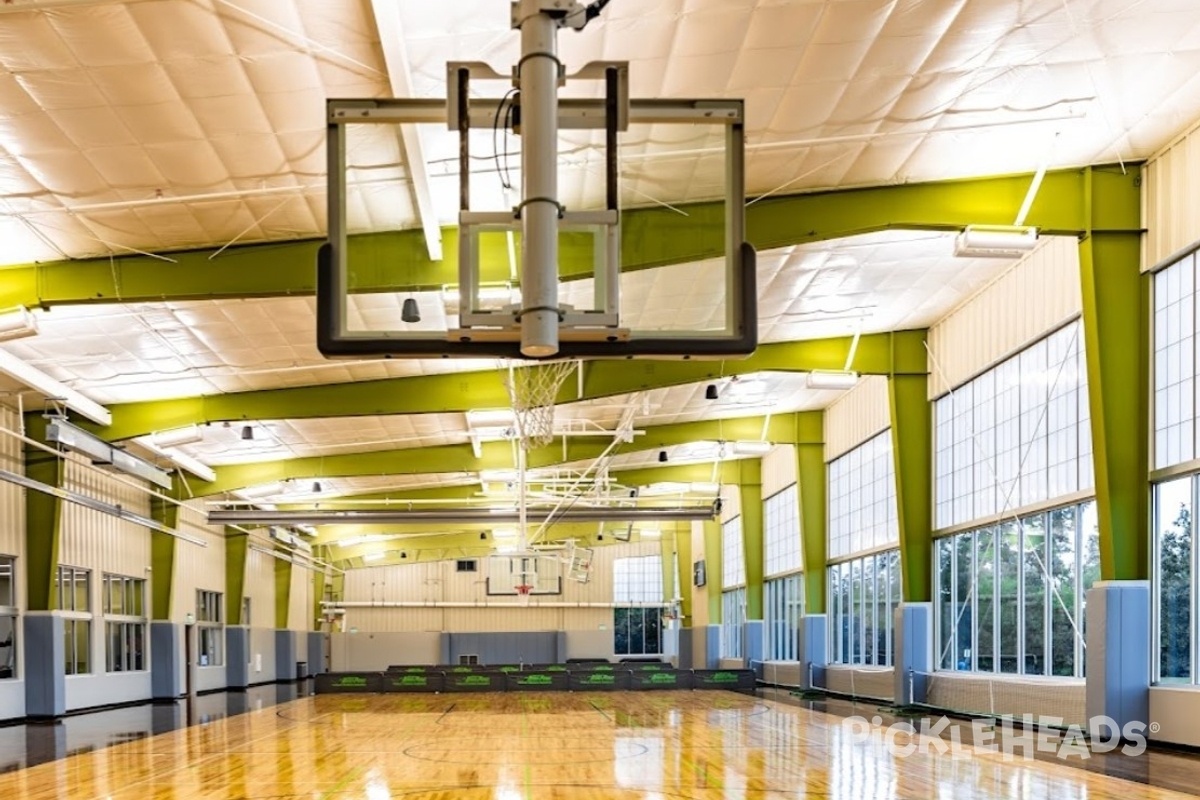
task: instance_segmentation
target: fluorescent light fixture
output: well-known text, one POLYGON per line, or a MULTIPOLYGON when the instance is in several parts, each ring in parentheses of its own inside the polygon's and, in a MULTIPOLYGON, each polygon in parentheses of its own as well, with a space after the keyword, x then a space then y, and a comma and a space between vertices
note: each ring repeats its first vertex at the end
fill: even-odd
POLYGON ((955 239, 955 256, 983 258, 993 257, 1004 258, 1017 258, 1034 249, 1038 241, 1038 231, 1036 227, 1028 226, 967 226, 955 239))
POLYGON ((814 370, 808 374, 806 384, 808 389, 819 389, 842 390, 853 388, 858 382, 858 373, 850 371, 814 370))
POLYGON ((511 409, 487 409, 485 410, 467 410, 466 415, 467 425, 473 429, 512 428, 516 423, 515 412, 511 409))
MULTIPOLYGON (((520 303, 521 297, 520 289, 509 284, 482 286, 478 289, 476 304, 478 309, 497 309, 520 303)), ((460 289, 457 285, 448 285, 443 287, 443 303, 446 315, 456 315, 460 313, 463 304, 460 289)))
POLYGON ((367 534, 358 536, 350 537, 333 542, 334 546, 343 547, 347 547, 360 544, 371 543, 389 540, 394 537, 389 534, 367 534))
POLYGON ((150 442, 160 448, 170 448, 202 442, 204 437, 198 425, 193 424, 189 426, 155 433, 149 438, 150 442))
POLYGON ((641 488, 640 495, 646 497, 666 496, 686 493, 689 489, 689 484, 678 482, 657 482, 641 488))
POLYGON ((662 534, 661 530, 657 528, 645 528, 640 530, 640 537, 643 539, 660 539, 662 534))
POLYGON ((14 310, 0 314, 0 341, 14 340, 38 334, 38 325, 37 318, 30 310, 23 306, 19 306, 14 310))
POLYGON ((145 480, 166 489, 173 488, 170 473, 87 432, 58 417, 51 417, 46 427, 46 441, 65 449, 87 457, 96 465, 109 466, 119 471, 137 478, 145 480))
POLYGON ((518 536, 518 530, 514 528, 495 528, 492 532, 493 538, 499 540, 507 540, 516 539, 518 536))
POLYGON ((768 454, 773 448, 772 442, 758 441, 738 441, 733 443, 732 450, 735 455, 748 456, 762 456, 768 454))
POLYGON ((282 494, 284 490, 283 484, 277 482, 264 484, 242 488, 235 492, 243 498, 250 500, 282 494))
POLYGON ((305 535, 315 537, 318 533, 316 527, 309 525, 302 524, 295 526, 297 531, 305 535))
POLYGON ((517 481, 519 476, 516 470, 483 470, 479 472, 479 479, 481 483, 508 483, 517 481))
POLYGON ((386 556, 385 552, 380 551, 366 554, 363 556, 363 560, 369 562, 377 561, 382 559, 386 556))
POLYGON ((0 350, 0 373, 5 375, 50 399, 57 400, 73 411, 101 426, 109 426, 112 421, 111 413, 99 404, 6 351, 0 350))
POLYGON ((695 482, 689 485, 689 492, 695 494, 717 496, 720 492, 720 487, 719 483, 695 482))
POLYGON ((496 552, 502 554, 510 554, 518 552, 518 548, 516 544, 506 544, 498 545, 495 549, 496 552))
POLYGON ((166 450, 150 437, 143 437, 136 440, 141 446, 156 456, 169 462, 178 468, 208 482, 216 481, 216 475, 213 469, 198 459, 181 452, 166 450))

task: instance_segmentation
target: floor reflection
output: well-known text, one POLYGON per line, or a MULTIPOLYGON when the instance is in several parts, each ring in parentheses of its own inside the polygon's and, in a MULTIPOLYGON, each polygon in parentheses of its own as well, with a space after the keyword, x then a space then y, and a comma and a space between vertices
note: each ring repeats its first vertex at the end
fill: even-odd
POLYGON ((20 724, 0 727, 0 774, 5 773, 195 725, 205 725, 214 721, 287 702, 311 694, 311 680, 296 683, 276 684, 253 687, 243 691, 218 692, 172 702, 158 702, 129 707, 72 715, 56 721, 20 724))

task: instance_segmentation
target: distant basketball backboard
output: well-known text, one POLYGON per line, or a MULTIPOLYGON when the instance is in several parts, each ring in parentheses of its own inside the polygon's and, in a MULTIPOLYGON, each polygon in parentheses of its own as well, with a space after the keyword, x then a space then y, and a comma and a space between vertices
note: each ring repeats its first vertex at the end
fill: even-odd
POLYGON ((560 358, 641 356, 719 358, 750 354, 757 344, 755 253, 744 241, 744 108, 741 99, 679 100, 628 99, 626 64, 606 62, 588 65, 567 79, 601 86, 598 99, 573 97, 557 100, 557 264, 548 265, 556 279, 551 299, 529 300, 525 239, 529 206, 546 198, 521 198, 522 167, 507 157, 507 148, 526 145, 521 93, 490 99, 471 97, 472 82, 514 80, 479 63, 448 64, 449 99, 328 100, 329 238, 318 257, 318 346, 327 357, 391 357, 560 358), (397 171, 387 166, 403 125, 421 129, 427 159, 443 167, 429 178, 434 207, 458 209, 456 242, 447 242, 447 262, 418 274, 406 264, 380 265, 377 254, 354 245, 354 234, 378 224, 362 218, 368 195, 394 190, 397 204, 408 202, 403 176, 390 184, 373 176, 397 171), (522 346, 522 328, 528 317, 551 311, 558 319, 554 353, 522 346), (388 268, 405 291, 379 292, 366 285, 388 268))

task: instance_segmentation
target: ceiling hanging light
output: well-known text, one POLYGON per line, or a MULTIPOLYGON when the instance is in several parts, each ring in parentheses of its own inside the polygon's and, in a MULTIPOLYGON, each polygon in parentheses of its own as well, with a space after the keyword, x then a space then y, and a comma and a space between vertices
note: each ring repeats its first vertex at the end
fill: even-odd
POLYGON ((314 482, 312 485, 312 494, 320 494, 322 491, 322 486, 319 480, 314 482))
POLYGON ((709 384, 706 389, 705 394, 705 399, 712 401, 719 399, 719 391, 716 384, 709 384))
POLYGON ((241 439, 244 441, 249 441, 254 439, 254 431, 252 425, 244 425, 241 431, 241 439))
POLYGON ((402 321, 406 323, 413 323, 420 322, 421 318, 418 304, 415 298, 410 296, 403 301, 401 316, 402 321))
POLYGON ((658 456, 658 461, 661 463, 666 463, 668 460, 668 455, 666 450, 660 450, 658 456))
POLYGON ((19 306, 13 310, 0 315, 0 341, 17 339, 38 334, 38 325, 37 318, 27 307, 19 306))

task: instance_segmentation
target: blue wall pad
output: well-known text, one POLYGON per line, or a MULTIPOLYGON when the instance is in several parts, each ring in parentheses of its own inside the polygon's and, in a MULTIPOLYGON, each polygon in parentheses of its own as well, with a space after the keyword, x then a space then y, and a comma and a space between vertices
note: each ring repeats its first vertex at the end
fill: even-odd
POLYGON ((383 674, 383 693, 421 693, 440 692, 444 691, 445 674, 433 672, 425 673, 389 672, 383 674))
POLYGON ((798 660, 800 664, 800 688, 804 690, 811 689, 810 667, 818 686, 823 685, 823 679, 816 680, 815 675, 818 671, 822 673, 827 662, 827 616, 823 615, 805 615, 800 618, 797 631, 798 643, 798 660))
POLYGON ((325 645, 326 635, 317 631, 309 631, 307 635, 307 651, 308 675, 314 676, 326 670, 325 657, 325 645))
POLYGON ((1105 716, 1111 718, 1120 729, 1132 721, 1149 725, 1149 689, 1153 656, 1150 627, 1147 623, 1151 616, 1149 583, 1144 581, 1105 581, 1096 584, 1087 592, 1086 649, 1086 713, 1090 719, 1105 716))
POLYGON ((714 669, 719 667, 721 635, 721 625, 708 625, 706 634, 706 659, 705 668, 710 669, 714 669))
POLYGON ((472 673, 448 673, 445 675, 444 692, 501 692, 506 691, 506 674, 498 672, 474 672, 472 673))
POLYGON ((514 672, 506 674, 506 691, 565 691, 569 688, 568 683, 568 675, 564 672, 514 672))
POLYGON ((764 650, 765 646, 764 637, 764 623, 760 620, 747 620, 744 626, 744 662, 748 667, 753 662, 761 662, 765 659, 764 650))
POLYGON ((296 666, 295 638, 293 632, 289 630, 275 630, 275 648, 276 680, 283 681, 296 680, 296 666))
POLYGON ((226 664, 227 686, 234 689, 249 687, 249 629, 241 626, 229 626, 225 628, 226 636, 226 664))
POLYGON ((640 670, 627 672, 630 677, 630 688, 634 690, 667 690, 676 689, 685 690, 693 688, 693 675, 692 671, 672 670, 640 670))
POLYGON ((757 684, 753 671, 741 669, 732 670, 693 670, 693 688, 697 690, 730 690, 745 693, 754 694, 757 688, 757 684))
POLYGON ((26 716, 39 718, 62 716, 65 712, 64 635, 65 631, 63 618, 51 613, 26 613, 23 618, 24 648, 25 672, 26 716))
POLYGON ((324 673, 315 677, 315 693, 320 694, 357 694, 378 693, 383 690, 383 678, 382 673, 365 672, 348 672, 344 673, 324 673))
POLYGON ((694 632, 691 628, 680 628, 678 632, 678 651, 677 664, 679 669, 693 669, 693 661, 694 632))
POLYGON ((894 612, 894 703, 901 706, 924 702, 925 698, 923 694, 914 697, 914 689, 924 690, 924 681, 918 686, 910 679, 916 674, 933 672, 934 665, 933 654, 934 631, 933 624, 933 607, 931 603, 902 603, 894 612))
POLYGON ((158 700, 174 700, 183 694, 180 673, 180 663, 182 655, 182 644, 183 626, 167 621, 152 621, 149 626, 150 632, 152 698, 158 700))
POLYGON ((578 671, 572 670, 568 675, 568 688, 572 691, 604 691, 627 690, 631 688, 631 673, 626 671, 607 672, 601 671, 578 671))

